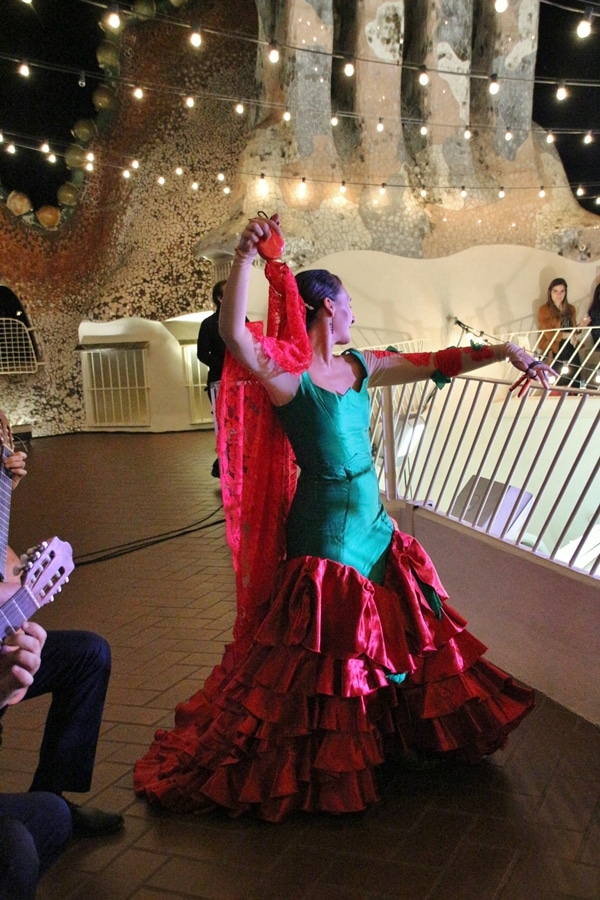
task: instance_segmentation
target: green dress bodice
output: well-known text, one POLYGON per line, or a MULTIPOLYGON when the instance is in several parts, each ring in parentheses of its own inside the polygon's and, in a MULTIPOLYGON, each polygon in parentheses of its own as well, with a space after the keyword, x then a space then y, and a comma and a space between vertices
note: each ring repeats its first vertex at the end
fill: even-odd
MULTIPOLYGON (((287 557, 314 556, 325 558, 353 567, 366 577, 379 583, 383 582, 386 555, 394 527, 381 502, 376 474, 372 461, 369 429, 370 405, 366 377, 359 391, 350 389, 343 396, 312 384, 308 373, 303 373, 297 394, 289 403, 276 410, 292 446, 300 472, 298 483, 287 524, 287 557)), ((352 351, 364 363, 360 353, 352 351)))

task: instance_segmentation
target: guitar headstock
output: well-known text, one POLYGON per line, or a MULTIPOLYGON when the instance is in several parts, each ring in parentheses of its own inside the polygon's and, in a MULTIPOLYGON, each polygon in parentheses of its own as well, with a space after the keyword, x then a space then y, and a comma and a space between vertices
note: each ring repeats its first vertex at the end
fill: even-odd
POLYGON ((21 584, 30 591, 39 607, 51 601, 55 595, 61 591, 63 585, 68 582, 69 576, 74 568, 71 544, 55 537, 48 541, 44 541, 21 557, 21 584))
POLYGON ((0 445, 12 452, 14 451, 14 445, 11 427, 8 419, 3 410, 0 410, 0 445))

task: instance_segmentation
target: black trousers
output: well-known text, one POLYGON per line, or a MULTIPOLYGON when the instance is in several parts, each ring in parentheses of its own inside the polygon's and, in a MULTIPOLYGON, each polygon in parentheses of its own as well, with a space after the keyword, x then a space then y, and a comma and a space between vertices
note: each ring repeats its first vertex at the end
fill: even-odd
POLYGON ((50 693, 52 698, 41 743, 38 766, 29 790, 59 793, 63 791, 85 792, 90 789, 100 727, 111 668, 111 655, 109 645, 103 637, 87 631, 66 630, 62 631, 49 631, 42 653, 40 667, 24 700, 50 693))
POLYGON ((34 900, 39 879, 57 860, 71 835, 72 826, 70 810, 62 798, 50 793, 31 792, 23 794, 0 794, 0 900, 34 900))

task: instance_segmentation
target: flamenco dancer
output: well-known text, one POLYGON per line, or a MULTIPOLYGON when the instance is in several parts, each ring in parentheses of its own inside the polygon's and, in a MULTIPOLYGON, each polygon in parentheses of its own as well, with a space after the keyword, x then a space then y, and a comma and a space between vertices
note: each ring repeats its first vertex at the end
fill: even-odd
POLYGON ((270 289, 267 335, 262 335, 262 323, 245 323, 250 273, 257 252, 274 261, 284 247, 278 217, 251 219, 241 236, 221 307, 220 330, 230 352, 219 396, 219 447, 222 486, 237 583, 237 614, 232 643, 200 692, 177 707, 173 731, 158 731, 148 752, 135 766, 135 791, 149 801, 179 812, 224 808, 232 817, 248 812, 275 823, 295 811, 339 813, 357 812, 378 800, 375 769, 389 755, 450 757, 471 762, 496 751, 534 705, 533 692, 483 658, 486 648, 465 629, 466 622, 452 609, 429 557, 415 539, 400 532, 383 508, 371 456, 368 387, 432 379, 439 385, 451 377, 508 358, 523 374, 519 386, 534 378, 546 388, 553 370, 512 344, 411 354, 348 351, 335 356, 334 346, 348 343, 354 318, 350 299, 339 278, 323 270, 304 271, 295 278, 282 262, 269 261, 265 267, 270 289))

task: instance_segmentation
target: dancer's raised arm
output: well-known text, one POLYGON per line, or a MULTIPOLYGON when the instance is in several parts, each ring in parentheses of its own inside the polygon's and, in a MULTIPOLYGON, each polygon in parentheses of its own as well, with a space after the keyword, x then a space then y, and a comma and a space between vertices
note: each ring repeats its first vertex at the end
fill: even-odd
POLYGON ((240 238, 224 293, 219 320, 219 332, 233 356, 263 383, 273 403, 279 405, 289 402, 297 391, 299 379, 281 369, 261 351, 261 345, 246 326, 246 319, 251 268, 257 253, 257 243, 264 238, 268 238, 273 229, 280 235, 279 217, 276 213, 271 219, 258 217, 249 221, 240 238))

